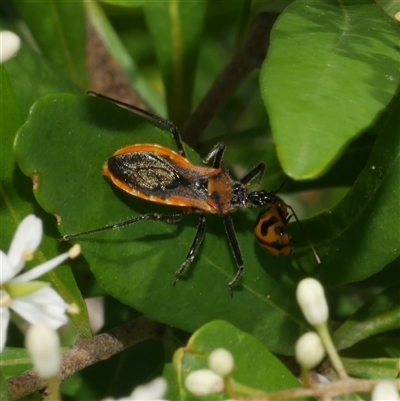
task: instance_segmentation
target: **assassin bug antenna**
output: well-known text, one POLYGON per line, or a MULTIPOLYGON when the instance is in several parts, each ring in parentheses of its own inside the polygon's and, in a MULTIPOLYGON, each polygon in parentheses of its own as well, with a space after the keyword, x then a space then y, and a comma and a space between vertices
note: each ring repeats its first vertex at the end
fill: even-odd
POLYGON ((185 152, 177 126, 172 122, 162 118, 147 111, 139 108, 135 106, 129 104, 106 96, 92 91, 88 91, 87 95, 94 97, 101 98, 109 101, 119 106, 135 113, 143 116, 148 119, 169 130, 178 149, 178 153, 184 157, 186 157, 186 152, 185 152))
MULTIPOLYGON (((255 234, 259 244, 275 255, 289 255, 292 249, 291 240, 285 229, 289 219, 287 209, 289 208, 299 223, 299 221, 292 208, 286 205, 275 193, 262 190, 248 190, 248 184, 253 180, 257 180, 258 186, 262 181, 266 165, 260 163, 238 181, 232 179, 226 166, 222 164, 225 147, 224 143, 217 143, 202 161, 212 166, 195 166, 187 158, 177 127, 171 122, 131 105, 93 92, 87 94, 113 102, 119 106, 141 115, 153 122, 169 130, 177 148, 177 152, 156 144, 134 144, 118 150, 103 164, 103 174, 111 180, 120 189, 139 198, 157 203, 181 207, 180 212, 172 214, 149 213, 123 221, 97 228, 63 236, 58 241, 66 241, 87 235, 123 227, 142 221, 159 221, 169 223, 178 223, 187 213, 199 212, 199 221, 195 236, 184 261, 174 275, 174 285, 195 257, 204 238, 207 214, 219 214, 223 219, 226 232, 237 268, 236 275, 227 283, 232 297, 234 287, 244 274, 244 265, 243 256, 236 236, 231 212, 251 206, 263 208, 256 223, 255 234)), ((319 259, 309 240, 311 247, 319 263, 319 259)))
MULTIPOLYGON (((290 209, 291 212, 298 224, 311 249, 318 264, 321 264, 320 258, 310 240, 308 236, 296 214, 294 210, 291 206, 286 204, 286 207, 290 209)), ((287 177, 280 185, 276 191, 274 193, 278 193, 287 182, 289 178, 287 177)), ((291 217, 292 216, 288 216, 286 221, 289 221, 291 217)))
MULTIPOLYGON (((318 264, 321 264, 321 262, 318 254, 317 253, 306 232, 292 207, 288 205, 286 205, 290 210, 295 219, 299 225, 301 230, 309 245, 318 264)), ((290 218, 292 216, 289 216, 289 220, 290 218)))

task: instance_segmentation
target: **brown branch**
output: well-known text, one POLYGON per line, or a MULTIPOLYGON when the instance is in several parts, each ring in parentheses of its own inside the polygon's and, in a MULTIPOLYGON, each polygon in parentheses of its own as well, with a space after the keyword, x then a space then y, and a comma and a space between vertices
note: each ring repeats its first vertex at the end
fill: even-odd
MULTIPOLYGON (((257 395, 257 396, 242 398, 243 401, 272 401, 293 399, 303 397, 314 397, 323 399, 357 392, 364 393, 371 393, 375 386, 383 380, 377 380, 355 379, 350 378, 345 380, 340 380, 329 383, 314 384, 309 388, 304 388, 302 387, 257 395)), ((395 380, 390 380, 397 389, 400 389, 400 379, 395 380)))
POLYGON ((87 34, 86 39, 86 63, 89 80, 91 85, 90 89, 95 92, 100 93, 109 97, 117 99, 126 103, 134 105, 145 110, 150 111, 149 107, 135 90, 132 86, 128 78, 122 68, 109 52, 100 37, 90 20, 86 20, 86 27, 87 34))
POLYGON ((238 49, 233 58, 219 75, 210 89, 195 111, 188 119, 181 129, 181 134, 185 141, 192 146, 196 144, 205 129, 242 82, 255 68, 259 68, 265 57, 269 40, 271 28, 277 17, 277 14, 265 13, 261 13, 254 21, 249 33, 243 43, 238 49))
MULTIPOLYGON (((114 328, 106 333, 95 336, 93 340, 78 339, 72 348, 62 355, 62 359, 59 377, 60 383, 73 374, 87 367, 100 361, 105 360, 131 346, 150 338, 157 339, 161 339, 167 330, 167 326, 150 320, 144 316, 133 321, 118 327, 114 328)), ((8 380, 8 386, 13 400, 16 400, 32 393, 46 388, 47 383, 37 375, 33 368, 8 380)))

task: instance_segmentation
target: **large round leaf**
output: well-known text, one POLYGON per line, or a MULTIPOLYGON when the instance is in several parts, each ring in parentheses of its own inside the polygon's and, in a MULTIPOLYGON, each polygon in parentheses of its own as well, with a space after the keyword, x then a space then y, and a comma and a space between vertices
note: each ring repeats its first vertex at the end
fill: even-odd
MULTIPOLYGON (((295 302, 294 291, 282 283, 282 277, 288 277, 291 270, 292 258, 274 258, 256 244, 252 232, 255 216, 251 211, 239 212, 233 215, 246 266, 244 278, 234 292, 233 300, 229 297, 228 283, 236 273, 236 266, 226 239, 222 221, 219 216, 209 216, 205 241, 194 261, 177 285, 173 288, 174 273, 184 260, 195 234, 198 218, 194 213, 176 225, 154 222, 143 222, 118 230, 107 231, 76 239, 81 244, 83 253, 100 284, 116 298, 154 319, 191 331, 212 319, 225 318, 245 330, 257 334, 270 348, 286 353, 290 351, 297 336, 305 327, 295 302), (270 273, 264 270, 260 261, 264 261, 270 273)), ((71 233, 106 225, 148 212, 160 211, 167 213, 177 212, 176 208, 159 205, 133 197, 112 186, 101 174, 102 165, 117 149, 132 143, 156 143, 174 148, 170 134, 143 118, 113 105, 109 102, 84 96, 60 95, 45 97, 38 101, 31 112, 29 121, 20 132, 16 141, 16 156, 24 173, 33 176, 36 184, 35 194, 39 203, 49 212, 55 214, 61 223, 59 227, 62 234, 71 233)), ((188 159, 201 164, 200 158, 190 150, 188 159)), ((307 246, 297 248, 309 254, 307 246)))
POLYGON ((280 15, 271 33, 271 44, 260 75, 261 91, 269 116, 279 158, 285 172, 294 179, 310 179, 322 175, 340 155, 348 144, 373 123, 377 115, 390 101, 396 92, 399 84, 399 27, 384 11, 372 3, 348 1, 325 1, 304 0, 294 2, 280 15))
MULTIPOLYGON (((55 233, 55 228, 48 225, 49 215, 39 208, 32 194, 29 179, 22 174, 17 165, 12 151, 14 139, 17 131, 23 123, 24 105, 20 103, 19 97, 15 95, 16 90, 13 80, 7 72, 3 64, 0 68, 0 74, 2 85, 2 91, 1 95, 3 100, 1 108, 0 123, 2 128, 1 137, 0 157, 1 161, 0 182, 0 248, 6 252, 9 248, 14 234, 20 222, 29 214, 33 213, 43 221, 44 229, 44 235, 33 260, 26 266, 29 268, 49 260, 64 251, 68 247, 57 244, 47 235, 51 232, 55 233)), ((72 261, 67 261, 41 278, 45 280, 49 280, 66 302, 70 303, 75 302, 79 307, 81 313, 69 316, 82 336, 90 339, 91 333, 85 303, 80 293, 75 280, 68 265, 72 261)))
MULTIPOLYGON (((173 395, 171 390, 167 395, 171 399, 177 399, 196 400, 201 398, 195 396, 188 391, 183 384, 188 374, 199 369, 208 369, 208 357, 210 353, 219 348, 223 348, 229 351, 234 359, 234 368, 232 373, 227 376, 237 383, 237 388, 233 387, 233 391, 239 392, 238 396, 257 397, 257 393, 283 390, 297 387, 299 382, 296 378, 280 360, 267 349, 255 338, 224 321, 214 321, 205 325, 194 333, 186 345, 175 352, 173 360, 178 391, 173 395)), ((224 398, 213 395, 202 399, 206 400, 227 399, 231 394, 227 392, 224 398)), ((305 400, 305 398, 299 398, 296 400, 305 400)))
MULTIPOLYGON (((172 285, 174 274, 184 260, 195 234, 198 217, 189 215, 178 225, 152 222, 142 222, 123 229, 103 232, 79 238, 84 255, 101 285, 120 301, 135 308, 152 318, 191 331, 213 318, 224 318, 244 330, 253 333, 272 349, 283 353, 291 352, 295 339, 305 327, 294 298, 293 284, 306 274, 317 276, 324 282, 335 284, 360 280, 377 272, 398 255, 398 237, 384 234, 378 225, 394 232, 397 198, 393 192, 398 164, 398 150, 395 143, 396 127, 393 115, 379 138, 369 161, 350 193, 334 210, 302 224, 321 256, 322 264, 317 265, 298 225, 290 225, 289 229, 296 240, 294 256, 277 258, 269 254, 257 245, 252 232, 255 216, 252 211, 239 211, 233 215, 238 239, 244 256, 246 272, 230 300, 227 284, 234 274, 236 267, 226 239, 221 217, 209 215, 206 238, 194 261, 175 288, 172 285)), ((176 209, 135 198, 112 186, 101 174, 101 165, 118 149, 131 143, 156 143, 174 148, 170 135, 145 119, 99 99, 68 95, 47 96, 37 102, 27 123, 20 132, 16 141, 16 154, 24 174, 34 175, 37 186, 35 193, 39 202, 48 212, 58 214, 62 234, 76 232, 110 224, 141 214, 154 211, 173 213, 176 209)), ((189 159, 194 163, 202 163, 197 155, 189 150, 189 159)))

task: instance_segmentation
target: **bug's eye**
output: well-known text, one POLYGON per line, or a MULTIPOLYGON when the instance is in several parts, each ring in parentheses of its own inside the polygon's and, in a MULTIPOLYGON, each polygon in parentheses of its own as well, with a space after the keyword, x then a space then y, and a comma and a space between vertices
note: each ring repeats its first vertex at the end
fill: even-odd
POLYGON ((277 235, 282 236, 286 234, 286 231, 284 226, 276 226, 274 230, 277 235))

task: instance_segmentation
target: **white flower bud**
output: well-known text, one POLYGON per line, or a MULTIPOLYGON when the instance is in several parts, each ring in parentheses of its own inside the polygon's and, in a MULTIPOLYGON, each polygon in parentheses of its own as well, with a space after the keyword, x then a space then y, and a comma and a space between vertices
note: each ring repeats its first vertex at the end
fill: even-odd
POLYGON ((389 381, 383 381, 378 383, 375 387, 372 392, 372 401, 393 401, 400 400, 398 391, 397 390, 393 384, 389 381))
POLYGON ((61 357, 59 347, 59 339, 57 333, 46 325, 42 324, 37 324, 29 327, 26 334, 26 347, 31 357, 34 366, 39 376, 45 379, 48 379, 57 376, 60 367, 61 357))
POLYGON ((206 369, 202 369, 195 371, 191 372, 186 376, 185 383, 185 387, 192 393, 199 396, 203 396, 220 393, 224 390, 224 382, 223 378, 219 375, 210 370, 206 369))
POLYGON ((328 318, 328 307, 322 285, 316 280, 312 278, 305 278, 298 285, 296 294, 298 302, 307 321, 312 325, 318 325, 326 322, 328 318))
POLYGON ((14 56, 18 51, 20 47, 20 38, 13 32, 4 30, 0 32, 0 41, 1 45, 0 60, 0 64, 8 60, 14 56))
POLYGON ((309 332, 302 335, 297 341, 295 347, 295 351, 296 359, 300 366, 305 369, 311 369, 320 363, 323 358, 325 354, 325 351, 320 338, 315 332, 309 332))
POLYGON ((72 259, 78 257, 81 252, 81 246, 79 244, 75 244, 69 249, 68 253, 70 258, 72 259))
POLYGON ((73 303, 69 305, 67 309, 67 312, 72 315, 76 315, 80 313, 80 309, 78 305, 74 303, 73 303))
POLYGON ((131 400, 138 400, 142 401, 149 400, 161 400, 165 394, 167 389, 167 381, 163 377, 159 377, 144 385, 137 386, 132 393, 130 397, 131 400))
POLYGON ((208 358, 208 364, 211 370, 220 375, 224 377, 228 375, 233 371, 234 367, 234 361, 233 357, 231 353, 225 349, 220 348, 211 352, 208 358))

